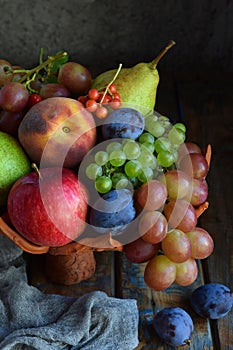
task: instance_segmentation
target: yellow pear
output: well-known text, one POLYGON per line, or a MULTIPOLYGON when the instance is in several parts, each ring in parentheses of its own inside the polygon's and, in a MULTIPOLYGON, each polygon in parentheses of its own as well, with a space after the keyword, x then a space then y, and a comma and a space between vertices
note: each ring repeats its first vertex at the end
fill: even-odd
MULTIPOLYGON (((157 64, 170 48, 175 45, 175 41, 170 41, 167 45, 158 55, 152 62, 147 63, 141 62, 132 67, 128 68, 122 68, 114 81, 124 107, 127 106, 136 109, 145 114, 154 109, 156 101, 156 97, 157 89, 159 82, 159 74, 157 68, 157 64)), ((102 89, 113 80, 116 74, 117 70, 113 69, 105 72, 99 75, 93 80, 92 84, 92 88, 102 89)))

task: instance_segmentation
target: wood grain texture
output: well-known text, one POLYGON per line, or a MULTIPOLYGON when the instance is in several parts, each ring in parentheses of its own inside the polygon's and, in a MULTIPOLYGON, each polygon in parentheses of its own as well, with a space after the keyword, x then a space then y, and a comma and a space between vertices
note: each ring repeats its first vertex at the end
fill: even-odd
MULTIPOLYGON (((209 186, 209 198, 210 206, 200 219, 200 223, 212 236, 214 240, 215 246, 213 254, 204 262, 205 277, 207 282, 222 283, 233 289, 233 221, 232 208, 233 188, 232 184, 233 178, 233 166, 232 162, 233 156, 233 105, 232 101, 233 91, 233 82, 232 75, 228 75, 222 76, 215 73, 211 76, 201 77, 192 81, 187 81, 187 77, 180 77, 178 84, 179 93, 183 106, 186 124, 188 129, 188 139, 198 143, 204 149, 209 142, 212 146, 213 153, 210 170, 207 179, 209 186)), ((212 322, 213 335, 217 349, 233 349, 233 314, 231 311, 227 316, 217 322, 212 322)))

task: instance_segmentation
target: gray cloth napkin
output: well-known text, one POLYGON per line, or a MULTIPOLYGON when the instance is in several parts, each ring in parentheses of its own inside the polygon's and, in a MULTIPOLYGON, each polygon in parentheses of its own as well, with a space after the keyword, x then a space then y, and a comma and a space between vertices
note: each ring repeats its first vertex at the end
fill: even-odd
POLYGON ((132 350, 138 345, 138 311, 135 299, 120 299, 112 297, 101 291, 95 291, 82 296, 74 297, 43 293, 33 286, 28 285, 25 264, 21 250, 7 238, 0 234, 0 350, 78 350, 132 350))

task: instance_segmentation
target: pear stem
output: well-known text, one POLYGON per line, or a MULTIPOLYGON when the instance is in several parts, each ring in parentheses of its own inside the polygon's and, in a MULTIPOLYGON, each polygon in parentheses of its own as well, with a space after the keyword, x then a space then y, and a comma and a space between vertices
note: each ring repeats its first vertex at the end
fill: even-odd
POLYGON ((103 102, 104 98, 106 95, 110 86, 116 79, 118 75, 119 74, 122 67, 122 64, 120 63, 116 73, 113 78, 109 83, 106 88, 104 93, 101 99, 100 104, 103 102))
POLYGON ((167 52, 171 48, 176 44, 175 41, 171 40, 167 45, 157 56, 151 63, 151 68, 154 69, 155 69, 158 63, 167 52))
POLYGON ((39 177, 40 180, 42 180, 42 177, 40 172, 36 164, 34 163, 32 163, 31 166, 37 173, 39 177))

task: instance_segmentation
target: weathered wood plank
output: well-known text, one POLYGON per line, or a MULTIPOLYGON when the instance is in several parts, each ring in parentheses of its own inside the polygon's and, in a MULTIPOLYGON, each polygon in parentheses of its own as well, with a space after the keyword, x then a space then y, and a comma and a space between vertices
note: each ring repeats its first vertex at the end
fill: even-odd
MULTIPOLYGON (((212 161, 210 171, 207 179, 209 186, 209 199, 210 205, 208 210, 204 214, 201 219, 202 227, 206 229, 214 238, 215 246, 214 252, 205 262, 204 268, 205 268, 207 281, 218 283, 222 283, 233 289, 233 221, 232 208, 233 188, 232 184, 233 174, 233 122, 232 118, 233 110, 232 98, 233 92, 233 83, 232 74, 224 77, 216 75, 198 81, 188 82, 183 79, 179 80, 179 89, 184 107, 190 138, 199 143, 204 147, 206 144, 211 143, 213 151, 212 161)), ((233 312, 231 311, 227 316, 217 322, 213 322, 213 329, 219 333, 215 337, 219 340, 218 349, 233 349, 233 312)))

